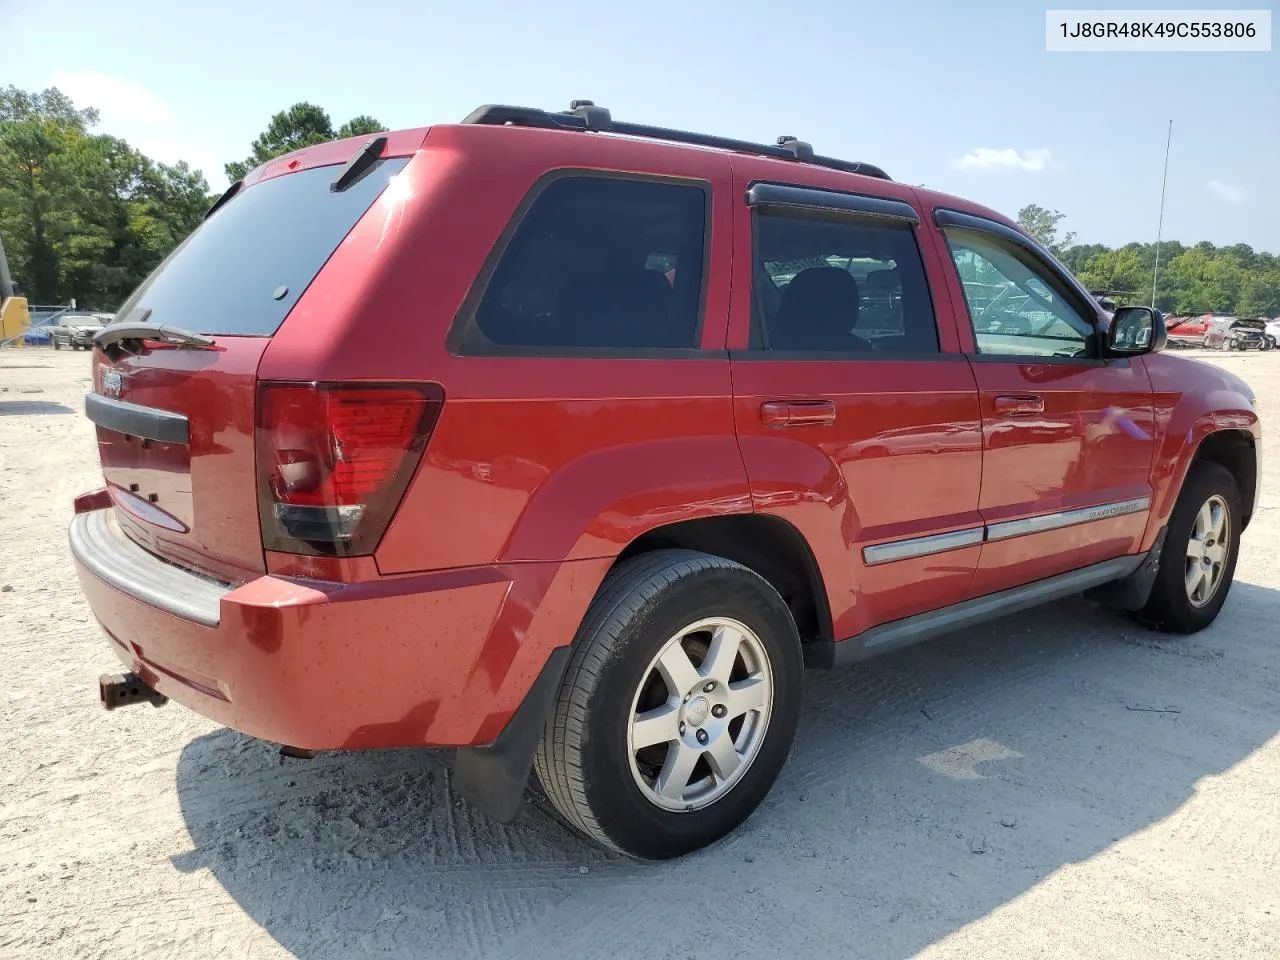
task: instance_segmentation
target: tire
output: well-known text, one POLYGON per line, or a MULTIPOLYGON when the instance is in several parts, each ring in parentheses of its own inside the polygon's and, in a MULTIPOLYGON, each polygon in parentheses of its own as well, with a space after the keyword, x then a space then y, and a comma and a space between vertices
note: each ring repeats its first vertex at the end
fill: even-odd
POLYGON ((59 341, 56 336, 52 336, 51 340, 54 350, 61 350, 61 345, 59 341))
POLYGON ((1231 473, 1216 462, 1202 461, 1192 466, 1170 518, 1159 567, 1148 602, 1138 615, 1140 620, 1167 633, 1190 634, 1202 630, 1215 620, 1230 590, 1238 557, 1241 513, 1239 489, 1231 473), (1206 524, 1199 518, 1203 508, 1209 508, 1212 517, 1214 505, 1220 506, 1224 515, 1225 550, 1221 552, 1221 570, 1215 562, 1206 564, 1209 573, 1202 589, 1192 591, 1189 586, 1192 556, 1206 542, 1221 547, 1222 536, 1205 538, 1202 533, 1206 524))
POLYGON ((803 666, 798 633, 790 611, 773 587, 753 571, 726 559, 689 550, 659 550, 622 562, 607 576, 583 620, 559 695, 535 756, 535 773, 548 800, 569 825, 599 844, 637 858, 657 860, 681 856, 718 840, 746 820, 771 789, 789 753, 800 711, 803 666), (652 735, 633 721, 646 712, 661 729, 652 735), (732 659, 714 656, 736 634, 732 659), (682 775, 675 770, 693 754, 697 761, 682 775), (632 749, 637 738, 650 736, 652 745, 632 749), (672 692, 682 676, 685 696, 672 692), (758 698, 761 705, 733 714, 758 698), (669 774, 664 794, 662 772, 669 774))

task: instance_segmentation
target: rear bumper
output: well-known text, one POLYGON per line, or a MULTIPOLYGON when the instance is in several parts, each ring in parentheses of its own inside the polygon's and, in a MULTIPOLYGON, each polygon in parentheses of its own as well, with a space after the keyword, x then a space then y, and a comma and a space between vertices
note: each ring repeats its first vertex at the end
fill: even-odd
POLYGON ((260 738, 301 748, 319 750, 407 746, 472 746, 492 743, 507 725, 555 650, 570 643, 586 606, 608 568, 609 560, 494 565, 350 584, 264 576, 238 586, 217 583, 155 558, 121 533, 109 509, 87 509, 74 517, 69 538, 83 592, 121 662, 157 691, 215 721, 260 738))

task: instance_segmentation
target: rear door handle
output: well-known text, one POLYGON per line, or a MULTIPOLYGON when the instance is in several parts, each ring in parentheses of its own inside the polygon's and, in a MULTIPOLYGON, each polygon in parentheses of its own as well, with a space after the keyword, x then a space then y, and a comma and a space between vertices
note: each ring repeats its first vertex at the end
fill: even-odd
POLYGON ((765 426, 773 428, 783 428, 801 426, 829 426, 836 421, 836 408, 833 402, 825 400, 779 400, 764 402, 761 407, 761 421, 765 426))
POLYGON ((1029 415, 1040 414, 1044 412, 1044 401, 1042 397, 1033 395, 1001 395, 994 398, 994 408, 996 413, 1012 415, 1029 415))

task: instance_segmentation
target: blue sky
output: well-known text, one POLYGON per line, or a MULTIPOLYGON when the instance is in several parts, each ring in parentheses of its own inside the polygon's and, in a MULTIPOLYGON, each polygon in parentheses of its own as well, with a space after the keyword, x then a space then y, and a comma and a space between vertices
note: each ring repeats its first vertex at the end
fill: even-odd
MULTIPOLYGON (((1186 242, 1243 243, 1280 253, 1280 53, 1222 54, 1046 53, 1043 4, 1023 2, 945 3, 814 0, 610 4, 569 0, 517 3, 324 0, 290 4, 135 0, 117 5, 56 0, 0 0, 0 81, 30 89, 54 84, 102 112, 102 127, 162 160, 184 158, 203 169, 214 187, 225 186, 221 163, 242 157, 271 114, 303 98, 324 106, 337 123, 368 112, 394 128, 457 120, 483 102, 562 108, 572 98, 591 98, 623 119, 759 140, 786 133, 811 141, 821 153, 876 162, 899 180, 959 194, 1011 215, 1028 202, 1061 210, 1081 241, 1109 243, 1155 239, 1167 121, 1175 120, 1164 236, 1186 242)), ((1264 2, 1195 0, 1194 7, 1269 8, 1264 2)))

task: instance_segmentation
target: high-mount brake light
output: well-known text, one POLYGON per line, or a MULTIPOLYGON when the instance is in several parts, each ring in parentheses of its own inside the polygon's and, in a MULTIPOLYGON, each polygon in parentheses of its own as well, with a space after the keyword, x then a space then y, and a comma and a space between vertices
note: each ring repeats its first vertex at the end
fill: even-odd
POLYGON ((436 384, 326 383, 263 382, 259 388, 255 437, 259 478, 259 510, 264 546, 269 550, 317 555, 348 556, 372 553, 381 538, 417 466, 444 403, 444 391, 436 384))

